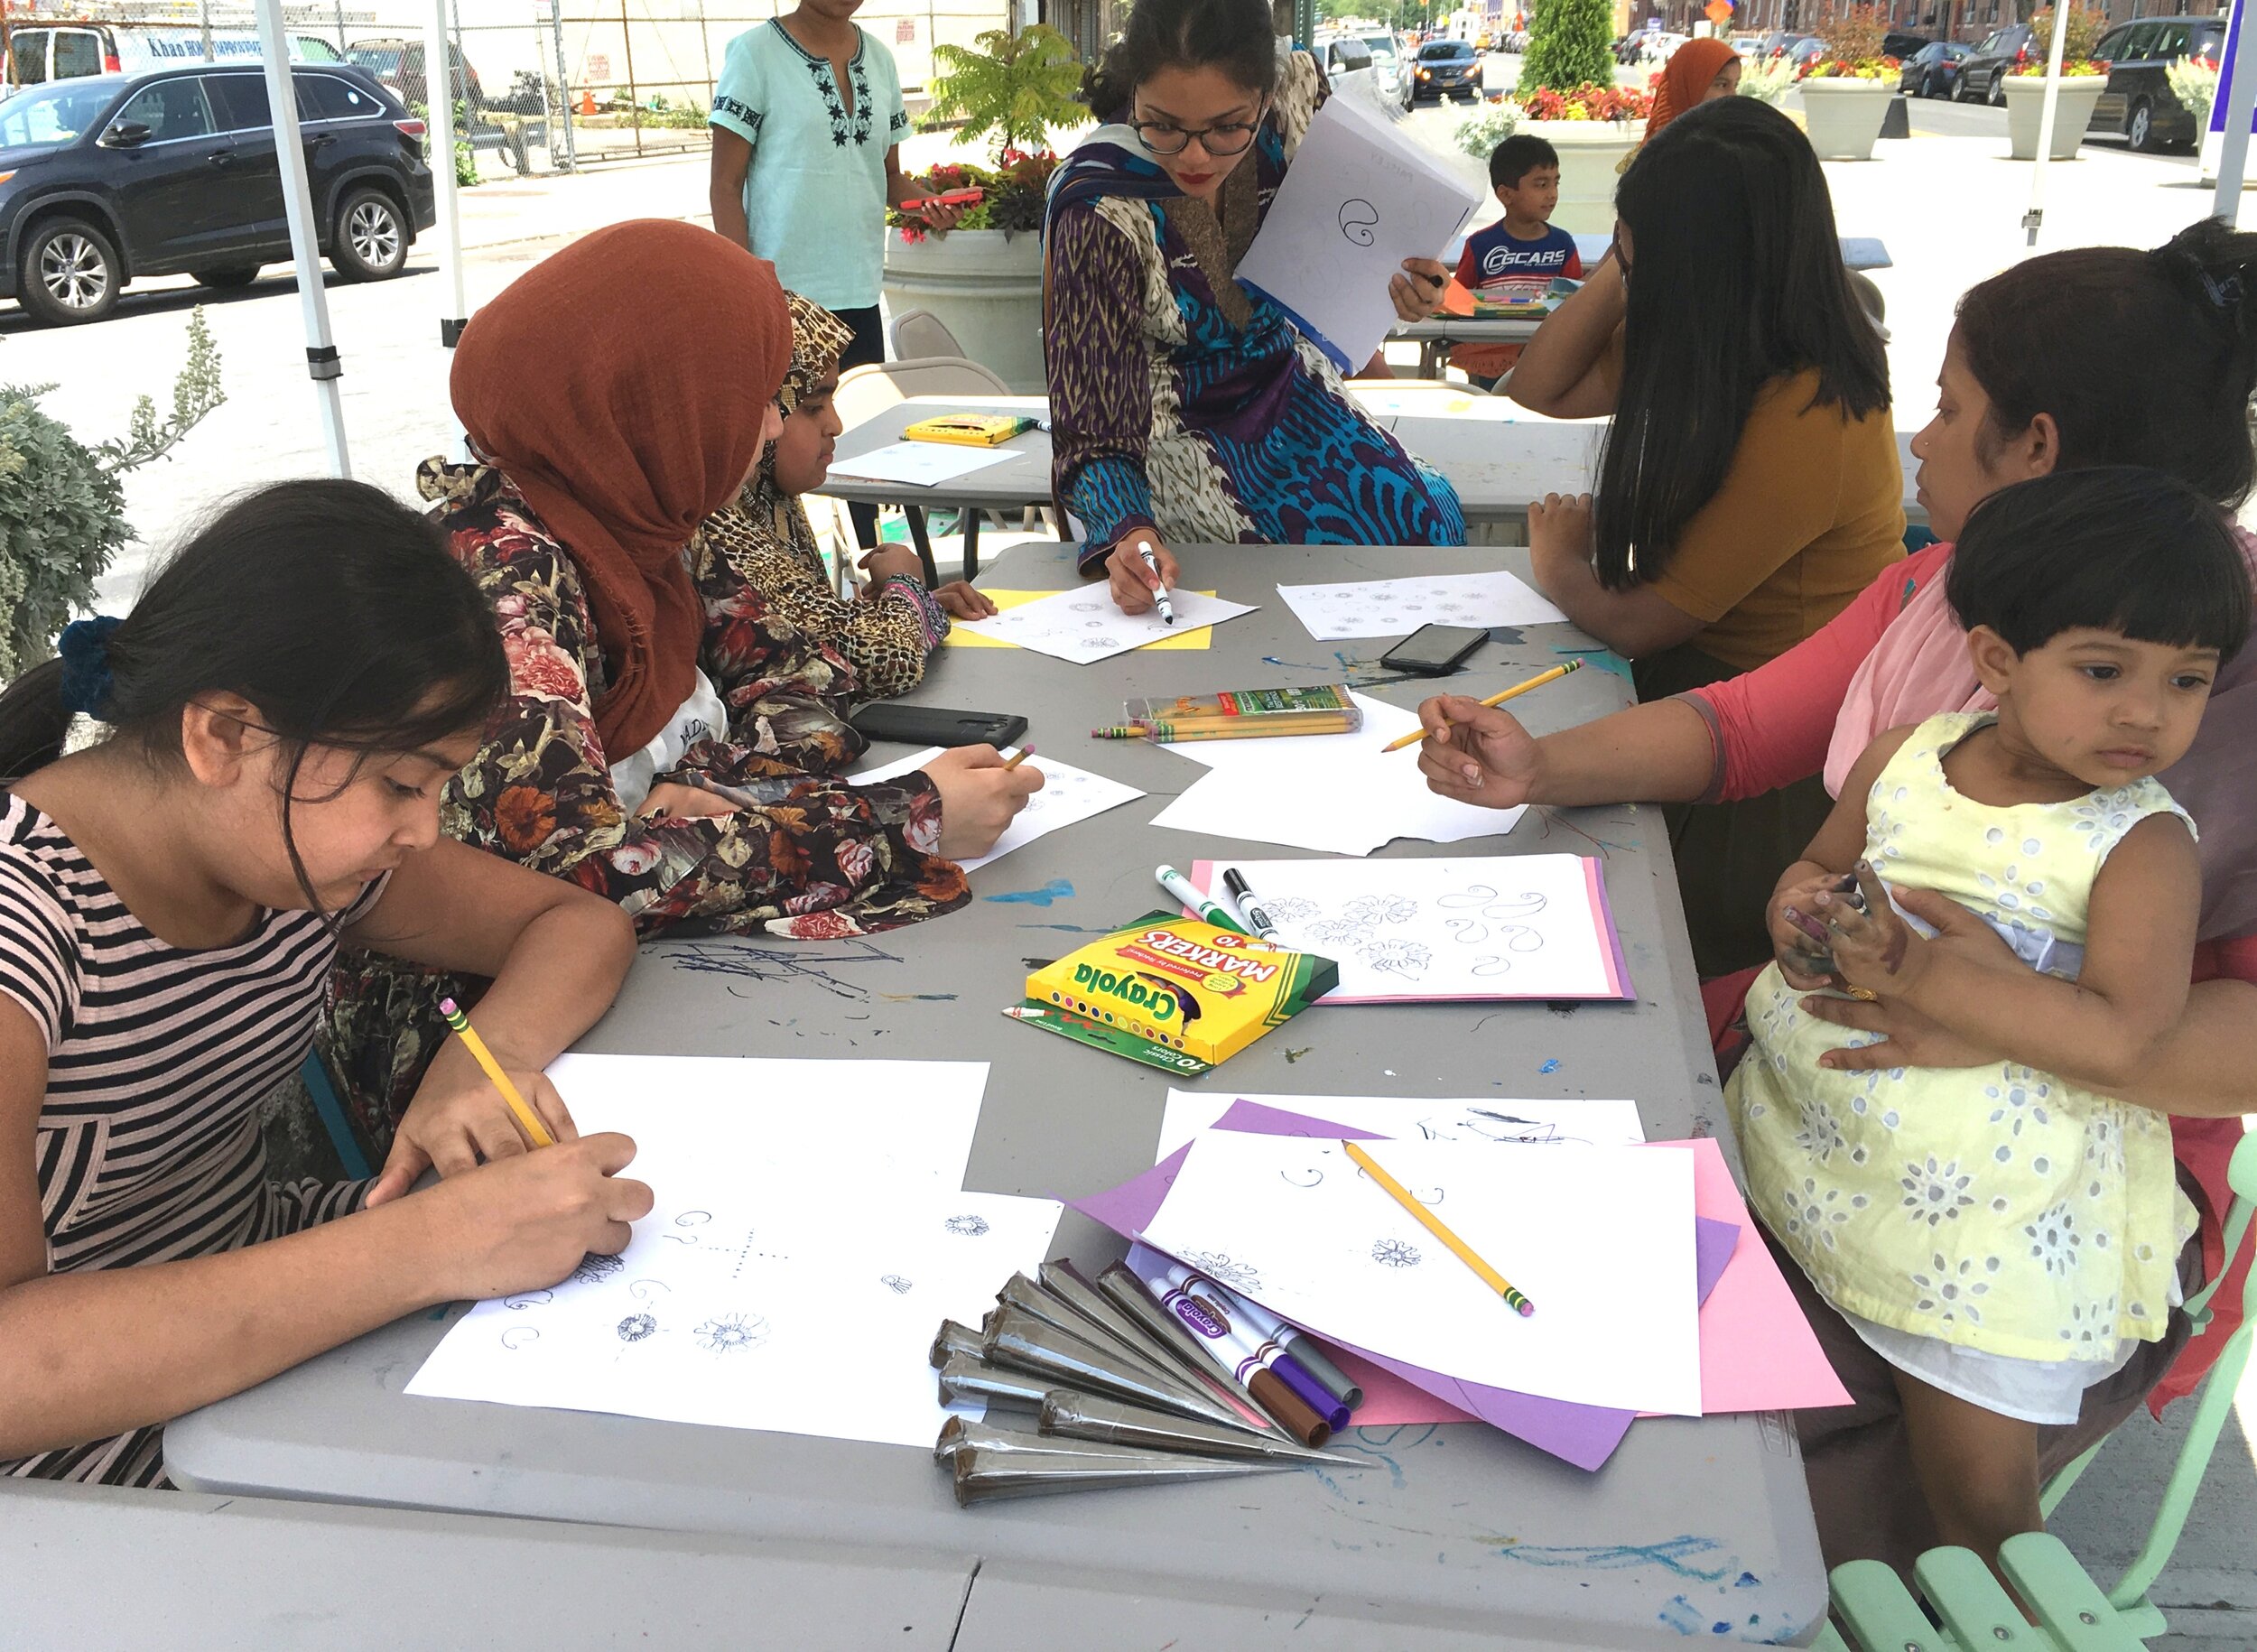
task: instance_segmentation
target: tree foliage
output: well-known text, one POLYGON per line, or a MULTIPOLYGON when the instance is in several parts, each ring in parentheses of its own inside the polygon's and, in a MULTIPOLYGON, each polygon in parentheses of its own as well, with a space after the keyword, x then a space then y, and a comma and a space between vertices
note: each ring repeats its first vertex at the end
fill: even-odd
POLYGON ((961 121, 966 138, 989 137, 998 161, 1005 151, 1039 151, 1045 147, 1050 128, 1084 125, 1092 116, 1078 97, 1083 70, 1065 36, 1044 24, 1032 24, 1015 34, 997 29, 975 36, 976 51, 942 43, 932 50, 937 73, 927 87, 933 103, 924 123, 926 128, 961 121))
POLYGON ((1612 15, 1609 0, 1537 0, 1531 18, 1528 48, 1519 70, 1517 91, 1546 88, 1564 91, 1590 84, 1612 85, 1617 67, 1611 50, 1612 15))

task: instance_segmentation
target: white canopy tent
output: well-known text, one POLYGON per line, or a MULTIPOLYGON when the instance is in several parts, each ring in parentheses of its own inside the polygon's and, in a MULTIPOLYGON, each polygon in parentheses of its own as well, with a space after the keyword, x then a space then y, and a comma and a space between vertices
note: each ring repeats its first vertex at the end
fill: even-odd
MULTIPOLYGON (((339 382, 344 368, 331 327, 288 47, 289 32, 283 14, 283 0, 255 0, 286 216, 302 308, 309 376, 313 380, 331 473, 342 478, 352 475, 339 382)), ((438 64, 438 96, 425 92, 430 105, 426 145, 435 180, 443 290, 441 337, 450 348, 463 326, 465 304, 461 267, 458 197, 453 167, 453 98, 448 95, 450 61, 445 26, 446 0, 433 0, 426 29, 426 79, 438 64)))

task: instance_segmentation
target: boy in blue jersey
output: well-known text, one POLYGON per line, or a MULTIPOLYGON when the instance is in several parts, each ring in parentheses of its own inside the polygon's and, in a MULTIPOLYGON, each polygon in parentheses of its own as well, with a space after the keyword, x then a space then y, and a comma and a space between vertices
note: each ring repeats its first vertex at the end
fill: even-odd
MULTIPOLYGON (((1456 281, 1477 295, 1496 302, 1509 302, 1543 295, 1555 277, 1580 280, 1584 273, 1574 237, 1549 225, 1560 194, 1560 162, 1551 144, 1533 135, 1517 134, 1504 138, 1492 153, 1490 163, 1491 182, 1503 210, 1502 219, 1469 236, 1456 272, 1456 281)), ((1510 344, 1462 345, 1451 351, 1450 363, 1466 371, 1475 385, 1490 391, 1517 361, 1523 346, 1510 344)))

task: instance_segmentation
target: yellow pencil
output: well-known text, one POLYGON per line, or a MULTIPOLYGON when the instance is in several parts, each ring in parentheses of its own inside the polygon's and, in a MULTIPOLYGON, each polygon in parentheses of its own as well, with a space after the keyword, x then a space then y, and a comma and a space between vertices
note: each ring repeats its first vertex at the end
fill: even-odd
MULTIPOLYGON (((1521 694, 1555 681, 1581 668, 1585 664, 1582 658, 1575 658, 1541 673, 1499 693, 1481 701, 1480 704, 1486 709, 1492 709, 1521 694)), ((1387 752, 1394 752, 1418 744, 1426 738, 1426 731, 1423 729, 1405 735, 1382 748, 1387 752)))
POLYGON ((556 1145, 554 1137, 515 1088, 452 998, 442 999, 440 1009, 451 1030, 458 1035, 504 1098, 536 1148, 556 1145))
POLYGON ((1499 1294, 1506 1304, 1525 1317, 1534 1313, 1534 1304, 1478 1255, 1354 1142, 1343 1141, 1342 1147, 1379 1185, 1473 1271, 1485 1285, 1499 1294))
POLYGON ((1015 769, 1035 752, 1031 745, 1025 745, 1003 766, 1007 772, 1015 769))

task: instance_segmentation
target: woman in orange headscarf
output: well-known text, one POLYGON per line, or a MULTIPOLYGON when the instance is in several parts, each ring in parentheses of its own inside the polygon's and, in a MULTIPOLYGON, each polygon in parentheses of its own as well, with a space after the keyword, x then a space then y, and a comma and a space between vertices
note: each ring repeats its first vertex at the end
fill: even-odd
MULTIPOLYGON (((1740 56, 1728 42, 1714 38, 1689 40, 1676 49, 1655 80, 1653 101, 1643 138, 1648 142, 1676 117, 1704 101, 1736 95, 1742 72, 1740 56)), ((1635 155, 1635 150, 1618 164, 1618 172, 1625 171, 1635 155)))
MULTIPOLYGON (((511 695, 473 760, 449 783, 441 820, 450 835, 614 899, 648 936, 673 928, 830 938, 892 927, 951 910, 969 898, 959 860, 986 853, 1042 779, 1031 764, 1008 771, 992 747, 963 747, 884 784, 848 785, 841 777, 867 744, 843 719, 860 682, 844 652, 785 620, 696 530, 745 485, 787 410, 793 323, 771 265, 703 227, 641 219, 590 235, 529 270, 470 320, 452 363, 451 393, 477 462, 425 461, 417 479, 454 552, 492 599, 511 667, 511 695)), ((435 1005, 462 984, 362 957, 338 970, 326 1044, 377 1152, 444 1030, 435 1005)))

